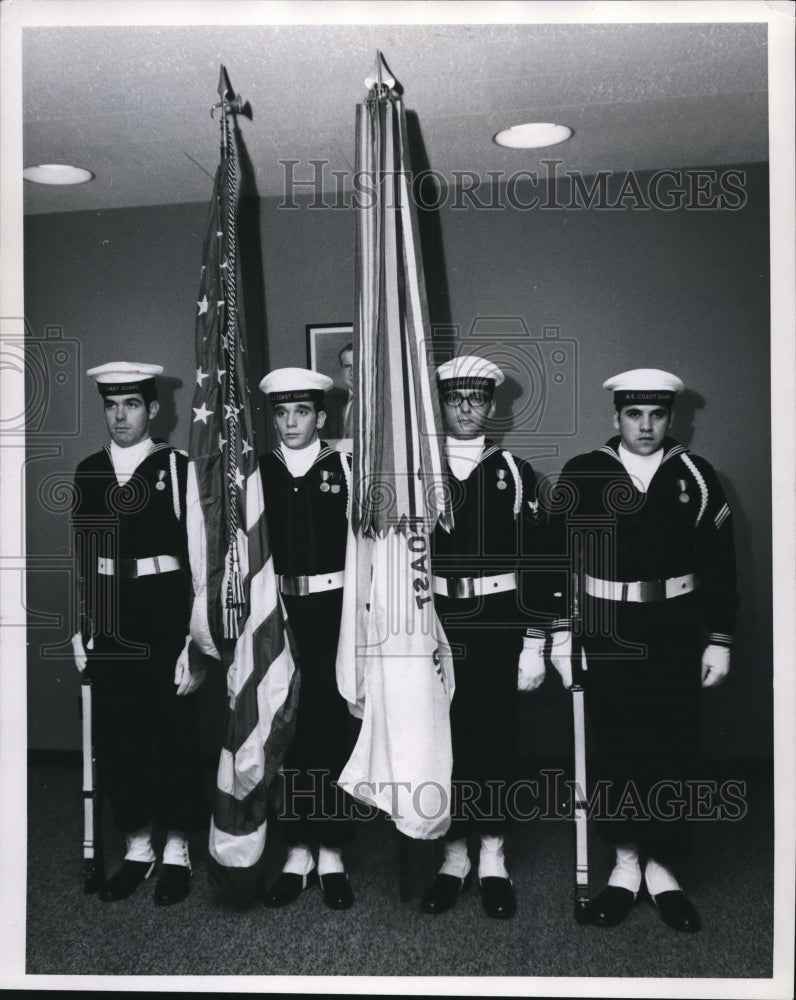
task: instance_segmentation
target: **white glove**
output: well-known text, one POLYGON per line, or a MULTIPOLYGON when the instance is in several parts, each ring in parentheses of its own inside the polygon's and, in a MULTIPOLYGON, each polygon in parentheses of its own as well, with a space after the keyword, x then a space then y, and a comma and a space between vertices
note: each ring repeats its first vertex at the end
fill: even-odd
POLYGON ((730 662, 730 647, 709 644, 703 652, 702 661, 702 674, 701 683, 704 688, 715 686, 723 682, 729 672, 730 662))
POLYGON ((545 676, 545 666, 543 654, 544 644, 544 637, 531 637, 525 636, 523 640, 523 648, 520 654, 518 666, 518 691, 532 691, 536 689, 543 683, 545 676))
POLYGON ((206 673, 204 666, 192 671, 189 656, 190 636, 188 636, 184 647, 178 658, 175 669, 174 682, 177 687, 176 694, 180 696, 189 694, 196 690, 204 681, 206 673))
POLYGON ((550 658, 554 667, 561 677, 563 685, 567 689, 572 688, 572 635, 571 631, 552 632, 552 644, 550 658))
POLYGON ((87 655, 83 643, 81 633, 77 633, 72 637, 71 642, 76 666, 81 675, 85 669, 87 662, 87 655))

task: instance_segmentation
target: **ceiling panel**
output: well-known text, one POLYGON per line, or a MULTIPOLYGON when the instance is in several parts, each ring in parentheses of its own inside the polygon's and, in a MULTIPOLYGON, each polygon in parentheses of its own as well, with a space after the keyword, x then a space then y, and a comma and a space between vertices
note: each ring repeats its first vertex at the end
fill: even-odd
POLYGON ((447 177, 464 169, 485 177, 490 170, 538 169, 544 158, 564 159, 566 168, 588 173, 754 162, 768 158, 765 24, 565 24, 325 25, 278 25, 23 28, 23 133, 25 165, 67 161, 94 171, 97 179, 83 186, 53 189, 25 183, 25 212, 34 213, 205 201, 218 155, 218 125, 211 117, 221 63, 226 65, 233 86, 251 106, 252 118, 240 122, 260 196, 282 195, 285 171, 279 160, 299 160, 296 177, 311 177, 310 159, 329 159, 323 178, 333 187, 332 170, 352 170, 355 108, 379 48, 403 89, 407 108, 416 113, 430 166, 447 177), (570 124, 576 134, 567 144, 536 151, 503 150, 490 141, 497 129, 528 119, 570 124))

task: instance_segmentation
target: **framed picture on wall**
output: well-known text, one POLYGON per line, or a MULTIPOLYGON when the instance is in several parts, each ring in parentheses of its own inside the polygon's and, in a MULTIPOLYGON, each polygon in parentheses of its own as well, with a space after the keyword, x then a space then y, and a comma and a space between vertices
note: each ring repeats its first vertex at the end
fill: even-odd
POLYGON ((342 363, 351 364, 351 357, 341 359, 341 353, 353 340, 353 324, 347 323, 310 325, 306 325, 307 357, 307 366, 332 378, 335 384, 326 394, 327 421, 321 436, 326 440, 335 441, 348 438, 344 425, 346 409, 349 402, 349 392, 352 387, 353 370, 342 363))

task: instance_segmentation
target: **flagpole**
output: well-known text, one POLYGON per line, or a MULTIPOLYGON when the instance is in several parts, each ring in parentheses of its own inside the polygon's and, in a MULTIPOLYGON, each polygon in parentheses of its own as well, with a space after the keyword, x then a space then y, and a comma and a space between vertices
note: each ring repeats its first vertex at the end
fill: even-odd
POLYGON ((237 639, 239 635, 239 617, 244 605, 243 579, 237 543, 238 529, 238 514, 235 481, 237 469, 237 414, 239 410, 235 364, 238 336, 236 294, 237 242, 236 220, 237 204, 237 188, 234 152, 228 115, 243 112, 243 102, 241 96, 233 91, 225 66, 221 65, 217 91, 221 100, 211 107, 211 118, 220 107, 220 156, 222 164, 229 163, 228 181, 232 196, 227 219, 227 232, 218 232, 219 252, 225 245, 227 249, 226 259, 221 251, 218 255, 221 271, 219 285, 225 289, 226 320, 224 327, 226 333, 228 374, 226 381, 225 406, 225 430, 227 443, 227 488, 230 494, 228 534, 228 577, 224 621, 226 638, 237 639))

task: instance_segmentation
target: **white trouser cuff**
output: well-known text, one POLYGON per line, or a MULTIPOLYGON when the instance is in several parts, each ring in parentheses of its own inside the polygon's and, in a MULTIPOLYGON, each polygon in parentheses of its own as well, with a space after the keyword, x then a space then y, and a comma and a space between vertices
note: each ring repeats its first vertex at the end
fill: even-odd
POLYGON ((651 857, 647 862, 644 875, 647 889, 651 896, 655 896, 663 892, 680 890, 681 886, 669 868, 653 859, 651 857))
POLYGON ((163 863, 185 867, 191 870, 187 836, 181 831, 175 831, 169 830, 167 836, 166 843, 164 847, 163 856, 163 863))
POLYGON ((637 895, 641 884, 641 871, 637 849, 634 842, 616 846, 616 862, 608 881, 608 885, 626 889, 637 895))
POLYGON ((320 846, 318 854, 318 871, 319 875, 324 875, 336 873, 343 873, 345 870, 342 860, 342 849, 337 847, 333 848, 329 847, 320 846))
POLYGON ((127 848, 125 856, 125 860, 144 862, 155 862, 156 856, 151 841, 151 824, 148 824, 138 830, 126 835, 126 840, 127 848))
POLYGON ((470 871, 470 863, 468 855, 466 839, 445 842, 445 854, 443 863, 438 873, 464 879, 470 871))
POLYGON ((509 878, 505 864, 504 851, 504 837, 500 835, 484 835, 481 839, 481 844, 479 860, 479 879, 490 877, 509 878))
POLYGON ((314 860, 311 851, 307 845, 295 845, 289 849, 287 858, 283 867, 283 872, 291 874, 306 875, 310 873, 314 866, 314 860))

